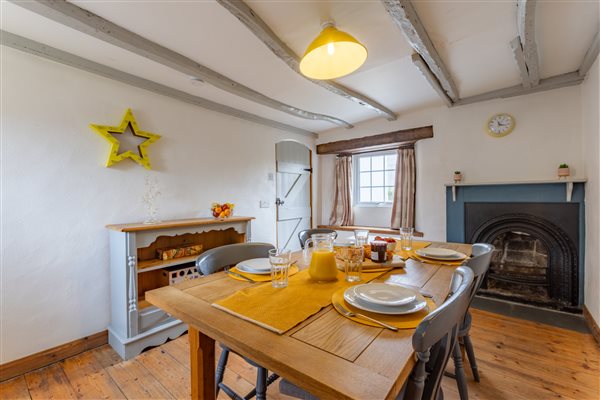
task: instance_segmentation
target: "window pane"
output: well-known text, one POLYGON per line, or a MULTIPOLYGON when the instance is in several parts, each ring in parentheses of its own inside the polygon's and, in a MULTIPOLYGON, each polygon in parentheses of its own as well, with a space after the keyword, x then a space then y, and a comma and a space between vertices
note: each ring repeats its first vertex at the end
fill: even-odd
POLYGON ((373 187, 372 190, 372 202, 384 202, 384 188, 382 187, 373 187))
POLYGON ((394 186, 395 184, 395 171, 385 171, 385 185, 388 186, 394 186))
POLYGON ((384 156, 374 156, 376 157, 371 157, 372 162, 371 169, 375 171, 376 170, 383 170, 384 168, 384 156))
POLYGON ((372 185, 375 186, 384 186, 384 172, 382 171, 378 171, 380 172, 372 172, 372 185))
POLYGON ((361 188, 360 191, 360 197, 359 201, 362 202, 371 202, 371 189, 369 188, 361 188))
POLYGON ((360 171, 369 171, 371 163, 370 165, 371 158, 369 157, 362 157, 358 160, 360 160, 360 171))
POLYGON ((371 184, 371 176, 370 172, 364 172, 360 173, 360 187, 364 187, 372 185, 371 184))
POLYGON ((391 169, 395 170, 396 166, 397 155, 395 154, 391 155, 386 155, 385 158, 385 169, 391 169))
POLYGON ((387 202, 391 202, 393 201, 394 193, 394 187, 387 187, 385 188, 386 192, 386 200, 387 202))

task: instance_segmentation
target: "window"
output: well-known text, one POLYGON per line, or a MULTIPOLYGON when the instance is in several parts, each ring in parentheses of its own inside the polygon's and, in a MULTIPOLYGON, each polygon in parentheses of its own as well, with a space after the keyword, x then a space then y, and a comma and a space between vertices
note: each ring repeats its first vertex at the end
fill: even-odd
POLYGON ((394 195, 397 156, 395 151, 387 152, 368 153, 354 156, 355 196, 355 204, 360 205, 391 205, 394 195))

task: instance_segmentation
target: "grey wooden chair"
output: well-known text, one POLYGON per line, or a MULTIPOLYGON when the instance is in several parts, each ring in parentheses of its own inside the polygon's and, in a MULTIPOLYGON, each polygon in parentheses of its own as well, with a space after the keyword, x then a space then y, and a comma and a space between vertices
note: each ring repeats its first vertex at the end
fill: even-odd
MULTIPOLYGON (((475 243, 472 248, 472 258, 466 261, 465 265, 469 267, 474 273, 474 280, 469 299, 469 308, 475 295, 480 288, 482 284, 490 265, 491 259, 494 249, 493 245, 481 243, 475 243)), ((470 331, 472 318, 470 313, 467 308, 466 312, 458 333, 459 342, 464 346, 465 350, 475 381, 479 382, 480 378, 473 347, 469 332, 470 331)), ((468 395, 467 382, 463 367, 462 355, 460 346, 456 346, 454 350, 453 357, 455 368, 455 375, 445 374, 456 379, 461 400, 468 400, 468 395)))
MULTIPOLYGON (((218 271, 247 259, 268 257, 269 250, 274 249, 273 245, 265 243, 241 243, 222 246, 208 250, 200 255, 196 260, 196 268, 201 275, 209 275, 218 271)), ((233 351, 221 344, 222 350, 217 366, 215 375, 216 381, 216 394, 221 390, 234 400, 250 399, 255 396, 257 400, 266 400, 266 395, 267 387, 277 379, 279 375, 273 374, 269 375, 267 369, 257 364, 250 359, 243 357, 247 362, 257 368, 257 379, 255 388, 243 397, 238 394, 222 382, 230 351, 233 351)))
MULTIPOLYGON (((412 344, 417 356, 417 361, 408 380, 397 399, 408 400, 436 400, 443 399, 443 394, 440 386, 445 368, 456 344, 459 329, 469 304, 474 275, 471 269, 461 266, 456 269, 453 276, 448 298, 442 305, 427 316, 418 326, 412 338, 412 344)), ((319 399, 286 380, 282 379, 279 386, 281 393, 305 400, 319 399)))
POLYGON ((337 238, 337 233, 335 230, 324 228, 316 228, 312 229, 309 229, 303 230, 298 233, 298 237, 300 242, 301 248, 304 249, 305 243, 307 239, 309 239, 312 234, 320 234, 329 233, 334 235, 334 239, 337 238))

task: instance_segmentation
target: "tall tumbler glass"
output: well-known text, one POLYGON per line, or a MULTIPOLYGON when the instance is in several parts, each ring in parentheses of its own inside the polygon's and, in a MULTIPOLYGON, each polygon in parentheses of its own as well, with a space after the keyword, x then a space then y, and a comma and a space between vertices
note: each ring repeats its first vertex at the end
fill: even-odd
POLYGON ((369 230, 354 230, 355 242, 356 246, 363 246, 367 244, 368 240, 369 230))
POLYGON ((269 251, 269 259, 271 266, 271 278, 272 286, 276 288, 284 288, 288 286, 288 277, 291 258, 291 251, 283 249, 273 249, 269 251))
POLYGON ((410 227, 401 227, 400 229, 401 243, 401 249, 404 250, 412 250, 412 245, 414 230, 414 228, 410 227))

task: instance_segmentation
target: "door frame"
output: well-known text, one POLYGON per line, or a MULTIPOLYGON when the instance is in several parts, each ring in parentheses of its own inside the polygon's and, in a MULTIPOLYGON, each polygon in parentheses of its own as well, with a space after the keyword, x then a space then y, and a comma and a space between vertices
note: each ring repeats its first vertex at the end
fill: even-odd
MULTIPOLYGON (((306 147, 309 152, 309 166, 310 170, 309 179, 309 196, 310 218, 310 228, 312 229, 314 225, 313 222, 313 163, 312 156, 313 152, 311 148, 307 145, 297 140, 291 139, 283 139, 275 143, 275 158, 276 166, 275 175, 277 174, 277 144, 284 142, 294 142, 306 147)), ((276 245, 279 249, 279 235, 278 228, 279 206, 276 205, 276 210, 275 233, 276 245)), ((277 178, 275 176, 276 193, 277 197, 277 178)))

